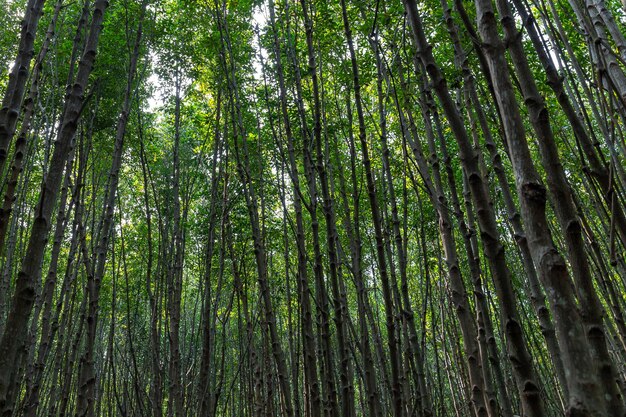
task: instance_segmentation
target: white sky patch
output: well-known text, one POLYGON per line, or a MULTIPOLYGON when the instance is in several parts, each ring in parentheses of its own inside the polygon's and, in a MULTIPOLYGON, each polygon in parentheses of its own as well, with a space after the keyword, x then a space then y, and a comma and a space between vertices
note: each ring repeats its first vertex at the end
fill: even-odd
POLYGON ((561 58, 558 53, 554 48, 550 48, 549 50, 549 54, 550 58, 557 70, 557 71, 562 69, 563 68, 563 64, 561 58))
POLYGON ((159 58, 154 51, 150 51, 147 58, 150 60, 152 71, 147 80, 148 87, 150 94, 146 101, 147 105, 147 110, 150 112, 154 112, 165 104, 165 102, 167 95, 164 86, 164 80, 161 78, 156 70, 156 67, 159 63, 159 58))
MULTIPOLYGON (((262 54, 263 61, 267 62, 267 51, 259 44, 258 37, 255 35, 252 41, 254 49, 258 52, 254 56, 252 63, 254 70, 254 76, 257 81, 261 81, 263 78, 263 71, 259 55, 257 54, 262 54)), ((255 6, 252 17, 252 24, 258 29, 259 33, 263 32, 268 23, 269 15, 264 5, 255 6)))
POLYGON ((147 81, 150 87, 151 94, 147 101, 148 111, 153 112, 164 104, 164 96, 163 92, 161 88, 162 81, 156 72, 154 72, 148 77, 147 81))
POLYGON ((552 40, 537 26, 539 34, 543 41, 548 53, 550 59, 558 72, 563 69, 564 65, 562 58, 557 48, 554 44, 552 40))
MULTIPOLYGON (((167 96, 163 88, 163 79, 157 73, 153 71, 146 81, 150 87, 151 94, 147 101, 147 107, 148 111, 153 112, 164 105, 167 96)), ((257 53, 262 54, 263 60, 267 60, 268 54, 264 47, 263 49, 258 41, 256 34, 252 40, 252 44, 256 52, 253 58, 252 63, 254 70, 254 78, 258 81, 262 81, 263 77, 263 71, 260 58, 257 53)), ((253 25, 258 28, 259 32, 263 32, 268 24, 269 18, 269 11, 262 5, 254 8, 251 21, 253 25)), ((151 51, 149 58, 154 65, 158 62, 158 57, 151 51)))

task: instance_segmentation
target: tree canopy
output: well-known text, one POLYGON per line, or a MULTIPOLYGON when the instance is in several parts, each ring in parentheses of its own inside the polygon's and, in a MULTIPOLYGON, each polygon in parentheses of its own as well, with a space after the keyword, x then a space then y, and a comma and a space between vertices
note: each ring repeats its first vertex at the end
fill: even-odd
POLYGON ((516 416, 625 417, 626 409, 626 1, 593 0, 0 0, 0 385, 0 416, 301 417, 512 417, 516 416))

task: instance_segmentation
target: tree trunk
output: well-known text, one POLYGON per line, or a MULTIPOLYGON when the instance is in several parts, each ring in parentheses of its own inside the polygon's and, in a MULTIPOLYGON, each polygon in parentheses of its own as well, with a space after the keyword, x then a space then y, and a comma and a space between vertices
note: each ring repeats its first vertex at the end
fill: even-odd
POLYGON ((83 104, 83 95, 94 63, 105 10, 108 5, 107 0, 96 0, 87 42, 74 85, 65 103, 65 111, 46 177, 44 181, 39 199, 27 249, 20 273, 17 278, 11 309, 0 344, 0 411, 5 415, 11 415, 13 404, 7 403, 8 392, 16 387, 10 381, 10 376, 15 372, 24 351, 28 323, 35 297, 39 274, 50 227, 51 214, 56 203, 66 161, 73 146, 73 142, 83 104))

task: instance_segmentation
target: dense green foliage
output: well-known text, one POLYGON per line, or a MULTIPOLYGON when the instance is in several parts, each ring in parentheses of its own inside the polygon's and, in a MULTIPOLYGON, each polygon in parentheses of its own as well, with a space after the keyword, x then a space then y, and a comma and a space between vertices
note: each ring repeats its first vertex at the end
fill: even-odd
POLYGON ((616 0, 430 0, 426 1, 226 0, 0 0, 0 90, 5 97, 0 118, 0 181, 3 198, 0 219, 0 416, 244 416, 329 417, 490 416, 624 416, 626 388, 626 139, 626 8, 616 0), (36 20, 31 54, 23 46, 26 23, 36 20), (14 59, 27 57, 28 67, 12 69, 14 59))

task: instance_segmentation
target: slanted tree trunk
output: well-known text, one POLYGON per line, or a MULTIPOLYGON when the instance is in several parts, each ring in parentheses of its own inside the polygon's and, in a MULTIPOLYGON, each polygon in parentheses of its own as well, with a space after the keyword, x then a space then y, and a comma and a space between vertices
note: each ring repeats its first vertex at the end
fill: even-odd
POLYGON ((10 379, 15 372, 25 349, 27 325, 35 298, 41 266, 50 226, 51 215, 57 200, 66 161, 73 146, 73 142, 83 104, 84 94, 95 59, 105 11, 108 5, 107 0, 95 0, 89 34, 74 85, 65 102, 63 117, 57 139, 36 209, 35 217, 31 230, 29 241, 20 272, 17 278, 11 308, 0 343, 0 412, 6 415, 11 413, 13 405, 7 401, 9 392, 18 384, 10 379))
POLYGON ((38 24, 41 17, 45 0, 28 0, 24 17, 22 21, 18 53, 9 76, 9 81, 5 92, 0 110, 0 173, 3 173, 10 146, 13 139, 22 106, 22 102, 31 70, 31 63, 34 53, 34 45, 36 37, 38 24))
MULTIPOLYGON (((517 106, 512 84, 506 69, 507 63, 504 56, 504 46, 499 36, 494 12, 490 2, 476 0, 478 29, 484 42, 491 46, 485 52, 489 65, 499 107, 502 114, 506 137, 512 162, 522 209, 522 216, 527 228, 530 248, 541 279, 548 290, 557 329, 565 371, 570 374, 569 385, 569 413, 589 413, 593 415, 602 415, 606 410, 595 374, 595 364, 591 359, 588 345, 578 316, 565 261, 553 245, 545 214, 545 189, 531 159, 524 128, 517 106)), ((514 47, 510 50, 519 75, 519 53, 514 47)), ((540 106, 541 97, 536 95, 525 97, 533 101, 532 106, 540 106)), ((531 122, 536 123, 539 116, 548 117, 537 112, 531 116, 531 122)), ((531 88, 522 84, 529 81, 528 77, 521 80, 522 88, 531 88)), ((557 159, 547 162, 551 164, 558 163, 557 159)), ((512 38, 512 46, 516 42, 512 38)))
POLYGON ((477 157, 474 152, 469 137, 457 108, 449 92, 446 81, 434 59, 431 46, 426 39, 415 0, 403 0, 421 61, 432 82, 433 88, 439 99, 459 147, 459 157, 464 170, 468 178, 473 201, 477 210, 478 220, 485 255, 490 264, 495 285, 501 308, 500 312, 502 325, 506 332, 507 351, 513 366, 513 371, 522 404, 523 412, 530 416, 543 416, 543 404, 528 348, 522 330, 509 270, 505 257, 505 251, 500 239, 493 208, 490 203, 488 189, 480 172, 477 157))
MULTIPOLYGON (((320 417, 323 410, 317 368, 318 370, 315 342, 313 314, 310 298, 310 291, 308 275, 308 262, 302 206, 302 192, 295 152, 295 141, 288 111, 287 92, 285 82, 279 41, 275 19, 275 12, 274 1, 269 1, 270 22, 273 32, 275 65, 278 78, 281 112, 287 143, 288 170, 293 190, 293 202, 296 221, 297 273, 298 287, 298 294, 302 326, 303 361, 305 376, 305 385, 307 392, 306 399, 308 403, 306 407, 308 414, 313 417, 320 417)), ((300 83, 299 75, 296 75, 296 83, 300 83)), ((296 89, 302 89, 299 84, 296 89)))
MULTIPOLYGON (((344 175, 343 170, 338 170, 343 211, 345 215, 343 223, 350 246, 350 267, 357 293, 357 310, 359 334, 359 346, 362 357, 362 376, 368 413, 369 417, 383 417, 383 408, 381 402, 381 392, 382 384, 378 383, 371 343, 371 339, 366 314, 368 299, 367 291, 363 274, 362 255, 362 241, 360 228, 361 220, 359 205, 359 197, 360 193, 357 174, 356 161, 357 156, 352 127, 353 118, 350 93, 347 93, 346 99, 348 128, 348 138, 350 161, 350 174, 352 210, 353 214, 350 214, 347 186, 344 175)), ((336 153, 337 165, 339 166, 339 157, 336 153)))
MULTIPOLYGON (((31 77, 31 84, 28 96, 24 101, 23 108, 24 113, 19 132, 15 144, 13 160, 11 167, 7 176, 6 187, 6 191, 4 195, 3 204, 0 210, 0 253, 2 253, 4 248, 8 228, 19 177, 22 171, 22 166, 28 144, 27 137, 31 128, 32 120, 34 116, 37 102, 39 98, 39 86, 42 68, 48 52, 51 40, 55 33, 57 21, 60 13, 63 2, 59 0, 55 5, 51 22, 48 27, 44 41, 40 49, 34 65, 31 77)), ((2 169, 0 166, 0 173, 2 169)))
MULTIPOLYGON (((309 190, 310 199, 307 207, 311 218, 311 224, 313 243, 314 264, 313 269, 316 285, 316 294, 318 309, 319 334, 320 370, 324 395, 325 416, 338 417, 339 414, 334 371, 334 356, 332 350, 330 335, 330 306, 324 276, 324 271, 320 246, 318 212, 318 197, 315 170, 323 161, 315 162, 312 150, 321 147, 322 131, 320 88, 315 53, 313 33, 313 23, 309 13, 310 6, 307 0, 300 0, 305 27, 308 61, 308 71, 311 76, 313 91, 313 127, 312 131, 306 127, 304 115, 301 110, 301 116, 303 123, 303 162, 309 190)), ((303 88, 299 87, 298 92, 303 88)))
MULTIPOLYGON (((222 64, 228 83, 228 97, 230 104, 233 133, 236 142, 233 147, 235 155, 238 176, 242 185, 248 213, 253 241, 257 272, 257 280, 258 284, 271 344, 271 353, 276 367, 281 401, 281 409, 285 417, 294 417, 293 403, 288 380, 288 370, 278 331, 275 312, 268 280, 269 276, 267 266, 268 260, 259 215, 259 200, 252 179, 250 169, 247 132, 242 119, 242 113, 237 80, 235 62, 231 59, 228 63, 223 59, 222 64)), ((222 49, 224 59, 228 55, 232 58, 232 47, 226 22, 220 14, 218 19, 222 49)), ((219 15, 221 10, 215 10, 219 15)))
MULTIPOLYGON (((147 1, 142 2, 142 13, 131 53, 126 87, 122 109, 117 122, 114 149, 111 166, 108 177, 108 185, 101 216, 101 223, 98 231, 99 239, 94 257, 90 263, 88 274, 87 293, 89 298, 88 303, 87 330, 85 348, 81 361, 79 375, 76 413, 76 417, 93 417, 96 397, 95 389, 97 382, 97 376, 95 372, 94 356, 98 321, 99 301, 100 290, 106 267, 106 258, 109 248, 109 242, 113 234, 114 217, 116 198, 127 126, 133 97, 134 85, 141 42, 143 13, 147 5, 147 1)), ((83 253, 86 258, 88 253, 83 253)))
POLYGON ((351 61, 353 85, 359 130, 359 139, 366 178, 368 198, 371 209, 372 221, 374 226, 376 245, 376 252, 385 308, 387 339, 387 343, 389 350, 389 359, 391 370, 391 383, 392 411, 394 417, 403 417, 406 413, 406 404, 403 404, 403 389, 400 378, 400 354, 397 337, 395 319, 395 308, 393 300, 391 286, 389 280, 383 233, 378 198, 369 153, 369 146, 367 142, 367 135, 361 93, 360 79, 356 54, 345 1, 341 0, 343 24, 351 61))
MULTIPOLYGON (((450 298, 457 316, 463 337, 464 350, 466 354, 471 388, 471 399, 475 416, 485 416, 490 415, 485 402, 485 381, 481 367, 479 347, 477 343, 478 334, 472 313, 459 264, 457 249, 453 234, 452 223, 448 201, 445 195, 439 161, 436 151, 431 151, 430 165, 432 172, 431 176, 423 150, 417 139, 417 133, 413 119, 409 112, 409 132, 407 132, 407 140, 410 146, 420 174, 423 180, 431 202, 436 209, 439 219, 439 230, 442 241, 445 259, 448 271, 450 298)), ((431 117, 431 111, 423 99, 419 99, 427 138, 430 144, 434 144, 434 135, 431 117)))
POLYGON ((166 250, 168 254, 167 275, 167 310, 169 321, 169 344, 170 354, 168 366, 168 389, 169 393, 168 410, 168 416, 183 417, 183 408, 184 402, 182 382, 180 340, 181 300, 182 294, 183 233, 181 219, 180 194, 180 132, 182 75, 179 68, 177 68, 175 78, 175 97, 174 146, 173 150, 171 198, 172 204, 172 222, 173 226, 171 247, 166 250))
POLYGON ((616 416, 623 414, 624 405, 616 381, 617 376, 608 350, 603 321, 604 312, 595 290, 582 237, 582 228, 575 209, 569 187, 554 138, 547 109, 536 85, 518 34, 508 2, 500 0, 496 2, 502 19, 505 36, 510 40, 509 49, 513 63, 520 80, 520 84, 532 125, 538 139, 539 148, 546 174, 548 187, 557 218, 564 235, 569 260, 571 264, 573 277, 576 284, 583 320, 586 326, 586 333, 592 355, 598 368, 602 390, 607 396, 607 411, 616 416))

